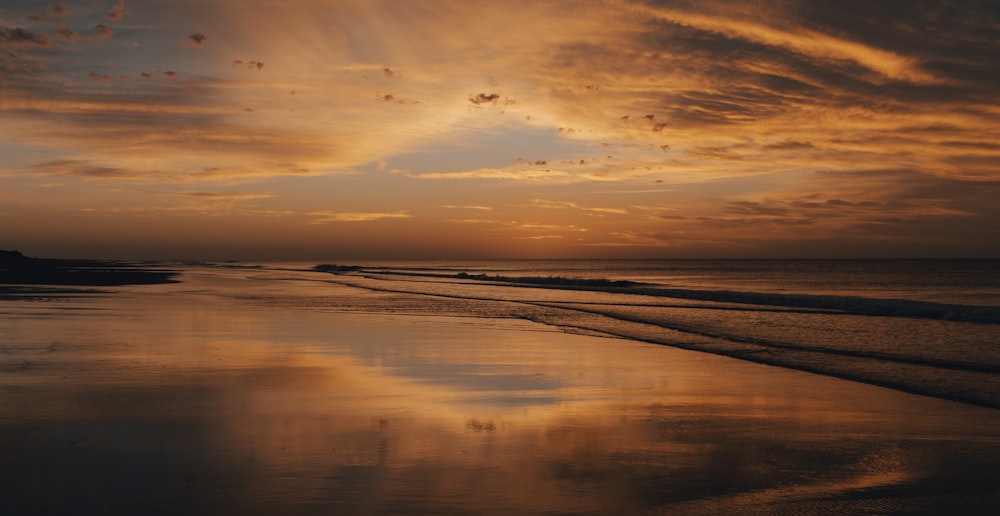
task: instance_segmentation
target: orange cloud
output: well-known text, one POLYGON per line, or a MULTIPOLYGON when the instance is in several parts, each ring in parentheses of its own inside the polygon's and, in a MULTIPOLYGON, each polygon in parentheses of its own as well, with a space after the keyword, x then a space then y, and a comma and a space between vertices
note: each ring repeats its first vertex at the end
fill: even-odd
POLYGON ((390 212, 342 212, 318 211, 316 212, 311 212, 310 215, 318 218, 310 222, 310 224, 324 224, 336 222, 362 222, 375 221, 385 219, 404 219, 413 217, 409 213, 404 211, 390 212))
POLYGON ((916 59, 898 55, 894 53, 853 41, 802 28, 786 29, 745 19, 735 19, 673 9, 651 7, 642 10, 648 14, 675 23, 788 50, 822 60, 837 59, 851 60, 891 79, 899 79, 920 82, 935 82, 936 78, 920 69, 916 59))
POLYGON ((124 0, 117 0, 113 6, 105 13, 105 17, 111 20, 118 21, 122 19, 124 12, 125 4, 124 0))

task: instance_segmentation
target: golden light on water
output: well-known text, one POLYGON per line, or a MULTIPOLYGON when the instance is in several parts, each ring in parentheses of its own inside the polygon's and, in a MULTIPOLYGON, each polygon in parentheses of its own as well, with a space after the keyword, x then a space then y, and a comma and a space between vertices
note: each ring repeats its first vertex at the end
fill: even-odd
MULTIPOLYGON (((763 512, 812 509, 857 511, 947 500, 979 507, 984 468, 996 461, 994 410, 692 351, 609 337, 618 334, 641 340, 667 339, 689 346, 702 337, 653 323, 656 316, 711 317, 721 333, 740 326, 746 339, 778 319, 788 328, 777 336, 815 347, 829 328, 811 323, 816 331, 790 338, 814 313, 785 313, 707 301, 657 298, 640 294, 517 287, 443 277, 367 273, 333 276, 283 264, 267 266, 180 265, 182 283, 96 289, 5 290, 0 357, 0 434, 5 458, 0 473, 17 507, 49 511, 70 504, 78 511, 132 512, 153 503, 172 512, 313 512, 317 508, 350 512, 645 512, 650 510, 713 513, 754 507, 763 512)), ((878 318, 836 317, 836 321, 862 324, 854 333, 859 340, 878 333, 878 318)), ((949 323, 913 320, 904 326, 924 333, 949 323)), ((736 348, 746 341, 716 339, 736 348)))

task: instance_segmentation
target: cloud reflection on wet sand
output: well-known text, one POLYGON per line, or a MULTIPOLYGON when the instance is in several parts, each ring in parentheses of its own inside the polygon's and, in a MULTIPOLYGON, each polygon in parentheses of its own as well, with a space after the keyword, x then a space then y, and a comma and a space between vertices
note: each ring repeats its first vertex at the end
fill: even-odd
POLYGON ((794 511, 874 511, 934 507, 942 493, 968 508, 985 504, 997 477, 996 411, 932 400, 842 381, 657 346, 556 332, 524 321, 295 312, 226 305, 206 296, 178 294, 163 299, 142 297, 105 299, 99 311, 4 318, 4 331, 18 339, 0 352, 0 448, 5 458, 0 469, 0 498, 13 511, 53 512, 302 514, 321 512, 375 513, 629 512, 681 510, 687 513, 794 511))

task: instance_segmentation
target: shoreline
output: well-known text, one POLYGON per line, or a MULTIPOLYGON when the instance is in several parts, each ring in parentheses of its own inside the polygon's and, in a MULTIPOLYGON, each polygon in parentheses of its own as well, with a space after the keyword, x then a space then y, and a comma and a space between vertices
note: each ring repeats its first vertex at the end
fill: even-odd
MULTIPOLYGON (((296 297, 304 306, 243 298, 247 290, 280 298, 312 287, 247 275, 241 270, 192 270, 182 285, 125 288, 120 295, 71 301, 100 309, 88 313, 0 319, 17 339, 0 350, 0 403, 9 408, 0 415, 0 498, 25 511, 134 512, 153 500, 167 512, 267 514, 317 511, 365 513, 649 513, 679 511, 703 515, 722 511, 862 513, 989 508, 1000 501, 990 486, 1000 481, 1000 411, 917 396, 863 384, 670 347, 570 333, 525 320, 310 310, 310 297, 296 297)), ((381 295, 329 283, 316 290, 357 308, 381 295)), ((401 296, 388 300, 395 306, 423 300, 401 296)), ((33 310, 33 302, 12 302, 33 310)))
POLYGON ((177 282, 173 278, 178 275, 177 271, 150 268, 120 261, 67 259, 34 258, 26 257, 16 251, 0 251, 0 295, 21 290, 27 285, 64 286, 115 286, 160 284, 177 282), (18 285, 20 289, 12 289, 9 285, 18 285))
MULTIPOLYGON (((594 301, 586 305, 558 300, 526 300, 487 295, 476 291, 435 290, 436 285, 415 281, 389 281, 383 276, 352 271, 338 273, 314 272, 329 277, 318 281, 378 292, 489 303, 515 303, 529 308, 554 310, 544 316, 522 315, 525 319, 561 327, 602 332, 618 338, 712 354, 780 368, 807 372, 975 406, 1000 409, 999 387, 998 366, 994 364, 970 364, 860 351, 830 349, 819 346, 789 345, 743 335, 731 335, 724 332, 702 330, 662 320, 650 314, 639 317, 631 313, 636 305, 623 305, 608 301, 594 301), (885 363, 912 373, 887 376, 883 373, 885 363), (927 382, 926 377, 949 377, 947 381, 927 382), (944 388, 957 380, 961 386, 944 388)), ((582 288, 500 284, 492 286, 519 292, 544 291, 580 292, 582 288)), ((587 290, 596 294, 645 296, 643 289, 627 291, 593 288, 587 290)), ((853 313, 819 312, 812 313, 797 311, 797 315, 836 315, 877 319, 888 316, 853 313)), ((476 288, 477 282, 466 283, 458 279, 448 283, 449 288, 476 288)), ((651 304, 644 308, 705 309, 700 306, 670 306, 651 304)), ((895 318, 937 324, 938 320, 905 317, 895 318)), ((720 305, 718 311, 741 310, 737 307, 720 305)), ((974 322, 940 321, 941 324, 980 324, 974 322)), ((651 300, 666 300, 654 295, 651 300)))

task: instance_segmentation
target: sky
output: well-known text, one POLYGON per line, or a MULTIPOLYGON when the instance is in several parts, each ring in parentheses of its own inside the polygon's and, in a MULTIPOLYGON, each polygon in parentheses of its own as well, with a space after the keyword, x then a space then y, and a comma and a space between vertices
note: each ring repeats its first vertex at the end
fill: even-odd
POLYGON ((736 258, 873 258, 1000 257, 1000 1, 722 0, 297 0, 85 0, 60 2, 4 0, 0 4, 0 247, 35 256, 148 259, 736 258))

